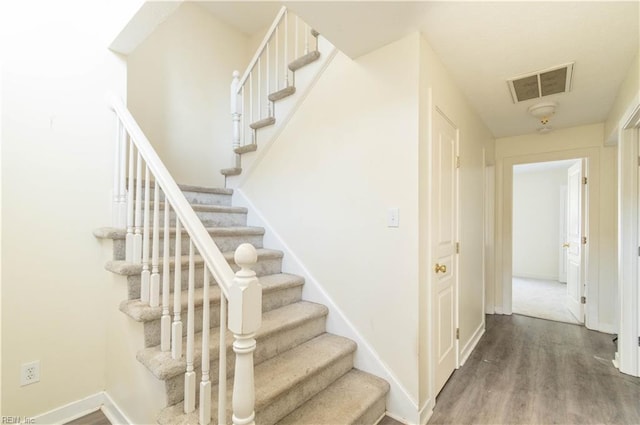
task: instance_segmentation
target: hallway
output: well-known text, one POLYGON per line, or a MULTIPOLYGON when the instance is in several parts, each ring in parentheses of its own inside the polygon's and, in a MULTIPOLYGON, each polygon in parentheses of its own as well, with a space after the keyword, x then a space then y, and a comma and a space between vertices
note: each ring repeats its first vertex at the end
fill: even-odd
POLYGON ((520 316, 488 315, 485 334, 465 365, 455 372, 438 397, 430 424, 522 424, 526 423, 547 424, 555 423, 568 424, 640 424, 640 379, 621 374, 613 367, 611 360, 615 350, 611 335, 595 332, 579 326, 520 316))

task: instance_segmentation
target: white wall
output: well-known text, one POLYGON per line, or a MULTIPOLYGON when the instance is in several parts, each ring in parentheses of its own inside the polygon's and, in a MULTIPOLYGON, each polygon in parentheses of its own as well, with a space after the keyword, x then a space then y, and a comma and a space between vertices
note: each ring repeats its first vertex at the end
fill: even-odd
POLYGON ((614 142, 618 140, 619 122, 627 111, 627 108, 633 103, 634 105, 640 103, 640 48, 638 53, 633 61, 625 78, 619 89, 618 93, 605 124, 605 132, 606 142, 614 142))
POLYGON ((558 280, 559 274, 559 248, 564 241, 560 237, 561 220, 560 213, 560 187, 567 184, 567 168, 514 172, 513 189, 513 276, 553 280, 558 280))
POLYGON ((105 317, 107 307, 103 300, 109 278, 103 267, 103 251, 91 233, 94 228, 110 224, 110 200, 114 119, 104 100, 107 90, 125 97, 125 69, 123 61, 106 48, 111 40, 142 1, 86 1, 63 0, 55 2, 2 2, 0 40, 4 41, 2 63, 2 307, 2 415, 32 416, 102 391, 105 384, 105 317), (41 382, 20 388, 20 364, 34 360, 41 361, 41 382))
POLYGON ((218 187, 224 187, 224 179, 219 170, 233 166, 229 89, 233 70, 244 71, 253 52, 249 50, 249 36, 221 21, 195 2, 185 2, 127 57, 128 69, 128 106, 144 132, 173 176, 179 183, 218 187))
POLYGON ((428 331, 430 316, 427 293, 432 273, 432 266, 429 253, 430 237, 428 230, 430 207, 429 203, 430 125, 429 117, 436 106, 459 128, 461 166, 459 176, 459 233, 460 244, 459 269, 459 309, 460 347, 463 357, 468 355, 478 337, 484 329, 483 281, 484 177, 484 158, 494 158, 494 138, 467 101, 425 39, 420 37, 420 179, 419 195, 420 199, 419 221, 420 225, 420 332, 419 336, 420 356, 420 407, 428 410, 435 400, 428 387, 429 376, 428 367, 428 353, 431 340, 428 331), (429 106, 429 89, 432 95, 432 104, 429 106))
POLYGON ((418 383, 415 371, 418 363, 416 340, 418 333, 417 271, 418 249, 417 109, 418 105, 418 35, 412 35, 353 61, 339 52, 269 151, 242 187, 245 194, 302 261, 310 272, 376 351, 382 360, 397 376, 401 384, 417 403, 418 383), (388 207, 398 207, 400 211, 400 228, 390 228, 385 225, 388 207))
POLYGON ((533 134, 496 139, 496 267, 495 300, 497 313, 511 313, 502 309, 506 294, 510 298, 511 265, 511 215, 507 209, 511 200, 504 197, 511 192, 511 174, 513 165, 519 163, 573 159, 583 157, 592 159, 588 164, 589 179, 592 183, 590 190, 588 235, 591 255, 588 267, 588 291, 594 291, 599 302, 587 302, 587 327, 608 332, 616 332, 618 322, 615 301, 617 290, 617 277, 616 266, 617 256, 616 237, 617 233, 616 214, 617 173, 616 148, 603 146, 604 136, 604 123, 596 124, 557 130, 545 135, 533 134))

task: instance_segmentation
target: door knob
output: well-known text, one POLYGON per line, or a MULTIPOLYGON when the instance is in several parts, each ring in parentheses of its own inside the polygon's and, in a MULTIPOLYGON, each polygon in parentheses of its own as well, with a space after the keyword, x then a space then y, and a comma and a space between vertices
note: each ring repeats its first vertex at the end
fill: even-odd
POLYGON ((564 248, 569 248, 570 246, 570 244, 569 243, 565 243, 561 246, 564 248))
POLYGON ((435 264, 435 273, 440 273, 438 272, 446 273, 447 270, 446 265, 435 264))

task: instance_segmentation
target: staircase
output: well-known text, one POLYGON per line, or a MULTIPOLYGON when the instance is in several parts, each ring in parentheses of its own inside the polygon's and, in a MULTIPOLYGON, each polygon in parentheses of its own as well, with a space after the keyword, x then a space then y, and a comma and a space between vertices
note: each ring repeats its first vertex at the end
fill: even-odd
MULTIPOLYGON (((325 332, 325 320, 329 312, 325 306, 301 300, 304 278, 282 272, 282 253, 263 247, 264 228, 246 227, 247 209, 231 206, 232 190, 181 186, 181 190, 233 269, 238 269, 233 260, 233 251, 243 243, 249 242, 257 248, 258 258, 255 269, 262 287, 262 325, 256 334, 257 346, 254 356, 255 365, 255 424, 375 424, 385 413, 385 401, 389 386, 384 380, 353 368, 353 360, 356 344, 348 339, 325 332)), ((129 298, 118 306, 125 315, 144 326, 144 348, 138 352, 137 358, 156 379, 164 383, 168 406, 158 416, 159 424, 198 424, 198 411, 185 414, 183 405, 186 362, 184 357, 175 359, 160 347, 160 324, 162 309, 140 301, 142 265, 124 260, 125 229, 104 228, 96 231, 96 236, 114 240, 114 259, 106 264, 106 270, 126 278, 129 298)), ((211 328, 203 330, 209 334, 210 370, 218 370, 220 289, 213 281, 210 287, 211 328)), ((195 347, 201 347, 203 295, 203 264, 200 257, 195 257, 195 347)), ((225 341, 227 369, 233 370, 232 336, 228 334, 225 341)), ((194 363, 200 364, 203 350, 195 348, 194 363)), ((231 399, 233 385, 231 376, 227 383, 227 398, 231 399)), ((218 418, 217 403, 212 403, 212 418, 218 418)), ((217 382, 214 373, 212 394, 217 395, 217 382)), ((170 279, 174 278, 175 260, 170 265, 170 279)), ((231 424, 231 410, 229 405, 226 416, 231 424)), ((175 245, 175 235, 171 235, 171 246, 175 245)), ((200 367, 194 370, 200 380, 200 367)), ((187 300, 186 289, 180 299, 187 300)), ((189 260, 183 256, 183 264, 189 260)), ((186 312, 186 300, 182 310, 186 312)))

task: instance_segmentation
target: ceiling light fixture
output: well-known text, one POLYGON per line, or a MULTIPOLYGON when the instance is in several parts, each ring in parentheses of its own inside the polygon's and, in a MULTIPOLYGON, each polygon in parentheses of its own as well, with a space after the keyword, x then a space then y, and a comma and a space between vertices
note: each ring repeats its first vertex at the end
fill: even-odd
POLYGON ((555 102, 542 102, 529 107, 528 111, 532 115, 538 119, 543 126, 547 125, 551 116, 555 113, 555 109, 557 105, 555 102))

